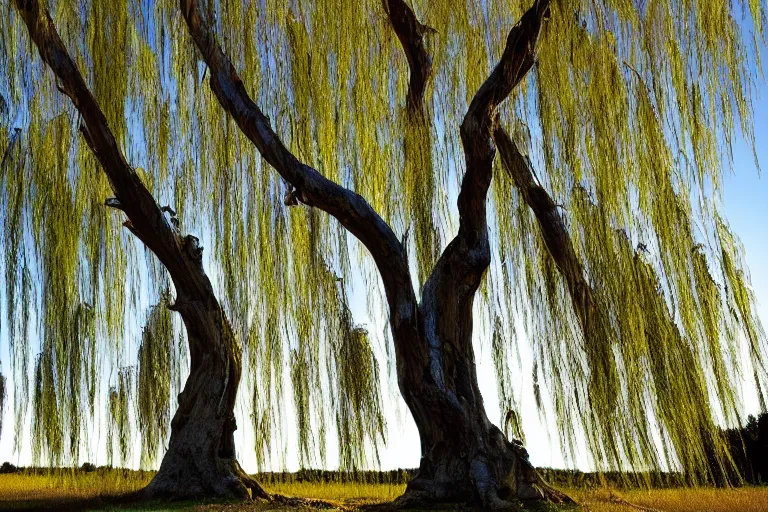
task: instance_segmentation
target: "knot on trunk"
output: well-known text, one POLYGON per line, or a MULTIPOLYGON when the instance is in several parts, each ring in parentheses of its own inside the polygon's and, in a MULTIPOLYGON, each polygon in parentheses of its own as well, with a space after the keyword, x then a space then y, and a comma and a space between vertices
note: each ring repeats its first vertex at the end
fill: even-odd
POLYGON ((202 253, 204 248, 199 244, 199 239, 192 235, 186 235, 183 240, 183 247, 184 251, 188 254, 191 259, 199 263, 202 261, 202 253))

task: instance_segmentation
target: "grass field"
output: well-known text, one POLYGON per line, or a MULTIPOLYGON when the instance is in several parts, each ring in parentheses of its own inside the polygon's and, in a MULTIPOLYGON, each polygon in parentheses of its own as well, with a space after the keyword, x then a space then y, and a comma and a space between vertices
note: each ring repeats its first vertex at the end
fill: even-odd
MULTIPOLYGON (((238 503, 182 503, 151 505, 126 504, 115 501, 115 497, 137 490, 145 485, 149 477, 127 474, 94 472, 78 474, 76 478, 55 476, 14 474, 0 475, 0 510, 68 510, 72 509, 105 510, 175 510, 222 511, 234 512, 248 510, 321 510, 310 503, 298 508, 275 503, 242 504, 238 503)), ((580 503, 576 511, 610 512, 634 512, 645 509, 654 509, 666 512, 768 512, 768 487, 748 487, 735 489, 667 489, 620 491, 571 489, 566 491, 580 503)), ((310 483, 277 484, 267 488, 269 492, 289 496, 295 496, 325 501, 336 506, 335 510, 354 510, 369 505, 391 501, 403 492, 404 485, 332 483, 328 484, 310 483)))

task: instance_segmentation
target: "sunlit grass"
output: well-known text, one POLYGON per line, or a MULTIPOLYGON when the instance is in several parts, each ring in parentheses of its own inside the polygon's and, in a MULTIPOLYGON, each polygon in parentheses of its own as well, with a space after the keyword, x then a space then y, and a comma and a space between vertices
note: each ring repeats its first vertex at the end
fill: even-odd
POLYGON ((617 502, 622 500, 636 506, 668 512, 768 512, 768 487, 746 487, 733 489, 687 488, 621 491, 597 490, 592 491, 574 490, 570 494, 582 505, 582 509, 594 512, 635 512, 639 509, 617 502))
POLYGON ((119 496, 141 489, 148 483, 152 475, 133 472, 98 471, 89 473, 40 474, 36 475, 18 474, 0 474, 0 508, 7 510, 18 508, 27 508, 58 503, 65 504, 70 502, 119 496))
MULTIPOLYGON (((157 510, 261 510, 287 510, 277 504, 207 504, 185 503, 155 506, 115 505, 109 499, 138 490, 148 483, 152 474, 114 471, 96 471, 90 473, 38 474, 0 474, 0 509, 9 510, 44 507, 53 509, 64 508, 77 502, 79 508, 85 505, 98 509, 157 510)), ((569 489, 568 493, 580 503, 579 510, 587 512, 633 512, 644 509, 653 509, 666 512, 768 512, 768 487, 747 487, 735 489, 692 488, 612 491, 607 489, 587 490, 569 489)), ((392 501, 404 491, 405 486, 401 484, 373 484, 330 482, 293 482, 289 483, 273 483, 265 486, 270 493, 322 500, 334 504, 340 510, 352 510, 362 505, 392 501)), ((302 510, 318 510, 311 507, 302 507, 302 510)))
POLYGON ((292 496, 308 497, 335 502, 341 502, 349 504, 365 504, 392 501, 403 493, 406 485, 386 484, 340 483, 332 482, 328 483, 312 482, 295 482, 274 484, 265 486, 268 492, 292 496))

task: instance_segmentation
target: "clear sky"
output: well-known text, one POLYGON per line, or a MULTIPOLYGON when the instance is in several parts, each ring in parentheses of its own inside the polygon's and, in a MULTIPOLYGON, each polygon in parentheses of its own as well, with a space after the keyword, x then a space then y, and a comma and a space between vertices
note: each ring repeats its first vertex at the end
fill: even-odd
POLYGON ((752 282, 759 304, 759 310, 764 323, 768 322, 768 177, 768 108, 768 86, 761 84, 760 96, 755 103, 755 134, 758 157, 762 172, 758 173, 751 150, 741 140, 734 150, 734 173, 727 176, 724 185, 724 196, 725 210, 733 229, 740 237, 746 249, 746 257, 751 272, 752 282))

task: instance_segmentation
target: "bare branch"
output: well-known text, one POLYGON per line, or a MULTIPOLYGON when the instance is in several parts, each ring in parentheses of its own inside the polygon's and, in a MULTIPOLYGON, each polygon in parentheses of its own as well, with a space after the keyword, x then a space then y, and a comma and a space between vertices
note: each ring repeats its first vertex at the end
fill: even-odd
MULTIPOLYGON (((504 53, 499 63, 475 95, 461 125, 461 136, 466 158, 466 173, 463 179, 458 200, 460 223, 458 235, 447 246, 425 284, 422 294, 421 306, 441 303, 441 315, 426 319, 425 337, 430 340, 438 339, 467 325, 471 329, 474 296, 490 263, 491 256, 486 213, 486 199, 492 176, 492 168, 495 150, 491 137, 491 128, 496 121, 495 110, 531 68, 535 60, 537 43, 543 20, 548 12, 549 0, 537 0, 510 32, 504 53)), ((459 334, 459 339, 464 340, 458 348, 467 360, 473 360, 471 337, 459 334)))
POLYGON ((535 0, 532 7, 528 9, 509 33, 501 60, 474 96, 462 123, 460 132, 466 160, 466 171, 459 194, 458 205, 460 220, 459 233, 445 250, 435 270, 436 274, 449 275, 457 270, 446 273, 439 267, 459 265, 467 275, 468 292, 473 292, 479 284, 483 273, 490 263, 490 249, 486 213, 486 199, 492 176, 492 168, 495 151, 492 141, 491 132, 496 117, 495 110, 520 82, 532 67, 536 58, 538 41, 543 22, 549 15, 549 0, 535 0))
POLYGON ((86 142, 102 166, 116 197, 106 200, 106 205, 123 210, 129 219, 123 224, 153 251, 173 276, 180 278, 187 291, 212 295, 210 283, 203 273, 192 271, 188 266, 194 263, 182 254, 177 234, 163 216, 161 210, 134 170, 127 162, 117 143, 104 115, 64 45, 45 6, 38 0, 15 0, 15 4, 27 27, 32 40, 37 47, 43 60, 55 74, 57 88, 70 98, 82 117, 80 128, 86 142))
POLYGON ((162 207, 161 206, 161 211, 165 213, 167 213, 172 217, 176 217, 176 212, 170 205, 166 205, 162 207))
POLYGON ((408 93, 408 102, 409 108, 417 109, 421 108, 427 85, 432 69, 432 60, 425 48, 424 35, 432 29, 420 23, 409 5, 403 0, 381 0, 392 26, 397 36, 400 41, 409 64, 410 77, 408 93))
POLYGON ((284 145, 272 128, 268 119, 247 93, 241 80, 228 57, 224 53, 211 31, 196 0, 180 0, 181 9, 193 39, 210 71, 210 87, 221 104, 256 147, 264 158, 294 189, 286 197, 285 204, 291 204, 296 200, 318 208, 332 215, 365 245, 371 253, 381 274, 395 324, 407 317, 414 317, 417 305, 410 278, 405 251, 390 227, 361 196, 329 180, 313 168, 299 161, 284 145))
POLYGON ((536 182, 530 162, 520 151, 515 143, 501 126, 496 126, 493 136, 504 168, 512 179, 522 198, 536 216, 544 242, 560 273, 565 280, 572 302, 586 337, 589 333, 590 322, 594 311, 594 293, 585 276, 584 268, 575 251, 571 237, 556 204, 546 190, 536 182))

